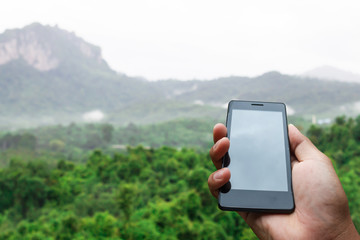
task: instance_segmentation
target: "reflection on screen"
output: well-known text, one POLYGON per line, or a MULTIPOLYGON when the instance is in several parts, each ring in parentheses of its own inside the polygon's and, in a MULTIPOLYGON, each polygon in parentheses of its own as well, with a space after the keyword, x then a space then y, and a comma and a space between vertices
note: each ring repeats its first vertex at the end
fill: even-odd
POLYGON ((276 191, 288 191, 286 165, 285 145, 283 125, 283 119, 282 112, 268 111, 242 110, 233 110, 231 119, 230 146, 229 151, 230 163, 229 168, 231 172, 231 183, 232 189, 253 190, 276 191))

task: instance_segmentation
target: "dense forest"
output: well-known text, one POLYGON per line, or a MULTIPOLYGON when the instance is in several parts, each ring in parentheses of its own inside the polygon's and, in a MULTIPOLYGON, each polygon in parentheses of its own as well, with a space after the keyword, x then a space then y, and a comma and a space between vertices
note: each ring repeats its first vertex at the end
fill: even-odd
POLYGON ((77 124, 73 123, 66 126, 61 125, 53 126, 44 126, 32 129, 19 130, 15 132, 8 132, 0 133, 0 166, 4 166, 8 165, 12 157, 17 156, 28 161, 34 157, 44 159, 48 163, 59 158, 77 163, 82 162, 86 162, 90 151, 94 149, 100 149, 104 152, 110 154, 121 152, 125 152, 128 146, 137 146, 141 145, 145 148, 158 148, 162 146, 167 146, 177 148, 187 147, 200 151, 211 146, 211 132, 215 122, 210 120, 182 119, 184 120, 176 120, 159 124, 145 125, 147 126, 137 125, 131 123, 124 127, 116 127, 110 124, 77 124))
MULTIPOLYGON (((235 212, 225 212, 218 209, 216 200, 210 194, 207 187, 207 179, 210 173, 215 170, 208 155, 208 149, 211 145, 211 134, 212 122, 184 121, 169 123, 167 131, 155 125, 149 126, 138 126, 130 124, 126 127, 117 128, 109 124, 98 124, 45 127, 14 132, 4 132, 0 134, 0 239, 240 239, 257 239, 252 232, 235 212), (129 145, 140 145, 135 148, 129 145)), ((350 209, 356 228, 360 230, 360 117, 353 119, 342 116, 337 118, 331 126, 321 126, 313 125, 305 131, 314 143, 331 158, 349 199, 350 209)))

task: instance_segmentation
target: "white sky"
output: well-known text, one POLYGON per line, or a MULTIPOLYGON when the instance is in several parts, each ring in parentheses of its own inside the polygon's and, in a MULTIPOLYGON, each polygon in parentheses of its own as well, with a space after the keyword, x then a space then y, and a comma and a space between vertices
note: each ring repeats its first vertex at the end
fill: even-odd
POLYGON ((175 1, 167 0, 134 0, 122 1, 60 0, 56 1, 44 0, 20 1, 19 0, 2 1, 0 11, 0 32, 10 28, 19 28, 34 22, 52 25, 58 24, 59 27, 74 32, 87 41, 101 47, 103 51, 103 56, 113 69, 132 76, 142 76, 151 80, 170 78, 185 79, 199 78, 206 79, 232 75, 252 76, 261 74, 267 71, 277 70, 283 73, 298 74, 322 65, 330 65, 360 74, 360 0, 344 0, 340 1, 326 0, 249 0, 245 1, 184 0, 175 1))

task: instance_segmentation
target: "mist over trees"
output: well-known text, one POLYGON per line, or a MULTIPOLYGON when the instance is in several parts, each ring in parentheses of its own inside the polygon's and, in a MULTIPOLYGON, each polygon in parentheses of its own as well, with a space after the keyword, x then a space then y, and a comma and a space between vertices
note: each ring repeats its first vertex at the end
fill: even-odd
MULTIPOLYGON (((125 128, 117 128, 107 124, 101 124, 57 126, 34 129, 24 132, 6 133, 0 134, 1 152, 1 159, 7 158, 8 162, 3 162, 0 171, 0 239, 220 239, 257 239, 236 212, 225 212, 218 209, 216 200, 210 194, 207 185, 207 178, 214 169, 207 151, 211 144, 211 123, 202 129, 206 124, 199 122, 199 126, 188 121, 180 121, 166 126, 150 126, 149 129, 161 129, 159 139, 155 138, 155 130, 151 143, 155 148, 129 146, 124 149, 116 149, 108 148, 121 136, 127 136, 139 145, 140 139, 146 139, 147 128, 132 124, 125 128), (199 145, 194 149, 188 145, 192 138, 183 139, 180 134, 169 135, 171 131, 178 133, 185 128, 199 133, 193 139, 200 139, 200 133, 207 133, 204 145, 199 145), (189 147, 185 148, 165 147, 161 139, 167 135, 175 143, 189 147), (86 138, 96 136, 98 143, 95 147, 100 150, 91 150, 86 138), (36 145, 32 144, 35 138, 36 145)), ((360 195, 360 116, 355 119, 342 116, 337 118, 333 124, 326 127, 314 125, 308 128, 307 134, 314 143, 331 158, 347 195, 353 220, 357 229, 360 230, 360 195)))
POLYGON ((360 83, 324 81, 315 78, 287 75, 276 72, 268 72, 256 77, 230 76, 205 81, 197 80, 186 81, 168 80, 151 82, 139 77, 132 77, 118 73, 111 69, 103 58, 99 47, 89 43, 72 33, 57 27, 45 26, 35 22, 21 29, 12 29, 0 34, 0 49, 9 49, 0 52, 0 129, 31 127, 42 125, 68 124, 72 122, 84 122, 84 114, 94 110, 100 110, 105 116, 105 120, 115 125, 125 126, 131 123, 144 125, 164 122, 184 118, 210 119, 216 121, 224 121, 226 104, 232 99, 244 99, 285 102, 297 116, 314 114, 330 118, 343 113, 353 116, 359 114, 360 110, 356 104, 360 99, 360 83))

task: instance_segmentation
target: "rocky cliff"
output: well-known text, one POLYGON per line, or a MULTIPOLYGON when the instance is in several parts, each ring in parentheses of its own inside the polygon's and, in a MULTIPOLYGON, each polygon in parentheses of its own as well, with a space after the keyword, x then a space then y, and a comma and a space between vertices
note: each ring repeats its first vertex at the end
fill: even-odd
POLYGON ((40 71, 48 71, 56 68, 61 64, 70 60, 67 58, 75 54, 78 57, 87 59, 101 65, 105 63, 102 58, 100 48, 90 44, 78 37, 73 33, 68 32, 58 28, 59 27, 44 26, 38 23, 34 23, 22 29, 14 29, 5 31, 1 36, 0 41, 0 65, 3 65, 15 60, 24 60, 27 64, 40 71))

